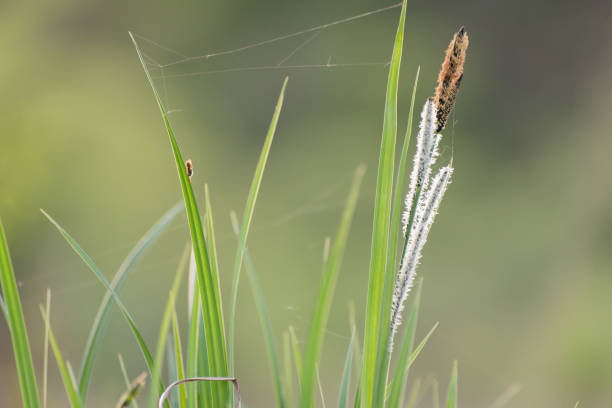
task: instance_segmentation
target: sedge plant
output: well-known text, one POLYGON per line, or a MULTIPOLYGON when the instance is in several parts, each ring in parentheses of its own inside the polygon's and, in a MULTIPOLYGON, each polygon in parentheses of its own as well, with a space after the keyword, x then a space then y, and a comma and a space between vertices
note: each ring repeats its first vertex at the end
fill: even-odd
MULTIPOLYGON (((303 349, 293 327, 288 328, 281 339, 275 338, 265 296, 247 245, 248 235, 265 169, 281 113, 287 81, 283 83, 247 197, 242 218, 232 213, 232 221, 237 243, 227 317, 224 313, 210 192, 206 186, 204 212, 200 212, 192 184, 193 163, 184 160, 169 117, 136 41, 130 34, 167 131, 184 200, 172 208, 148 231, 127 256, 110 282, 74 237, 47 213, 43 212, 106 290, 93 322, 77 375, 62 355, 59 342, 53 333, 50 295, 41 311, 45 329, 45 353, 42 394, 39 393, 23 312, 3 227, 0 222, 0 308, 8 324, 15 358, 23 406, 29 408, 47 407, 47 349, 50 344, 71 408, 86 407, 95 360, 113 308, 117 307, 138 343, 146 372, 131 378, 120 355, 121 373, 126 388, 117 391, 117 407, 137 406, 138 395, 148 385, 147 407, 230 407, 248 403, 240 398, 239 383, 246 381, 235 369, 235 344, 236 304, 241 272, 245 269, 261 325, 274 390, 269 406, 310 408, 321 398, 324 407, 333 403, 324 394, 318 371, 334 294, 365 170, 363 164, 357 167, 335 235, 326 245, 320 288, 303 349), (153 352, 120 297, 120 291, 136 263, 176 216, 185 211, 191 240, 177 270, 167 301, 153 352), (185 268, 189 273, 188 326, 183 333, 179 326, 177 300, 183 297, 178 291, 185 268)), ((400 407, 412 400, 407 394, 409 369, 436 328, 437 323, 419 343, 415 337, 421 297, 422 279, 415 285, 416 270, 429 232, 453 172, 452 162, 435 169, 441 133, 451 112, 462 77, 468 38, 463 27, 455 34, 447 51, 434 96, 425 101, 421 115, 408 191, 404 192, 418 76, 414 83, 405 136, 396 166, 398 84, 402 55, 407 2, 403 1, 389 68, 375 196, 364 337, 360 340, 352 311, 351 333, 335 405, 342 408, 400 407), (402 317, 409 294, 413 300, 400 338, 402 317)), ((446 408, 457 408, 457 362, 453 366, 446 401, 446 408)))

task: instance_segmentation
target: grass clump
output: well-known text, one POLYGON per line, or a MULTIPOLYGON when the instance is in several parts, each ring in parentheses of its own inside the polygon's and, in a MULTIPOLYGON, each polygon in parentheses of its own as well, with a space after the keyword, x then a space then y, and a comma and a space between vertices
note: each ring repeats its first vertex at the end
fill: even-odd
MULTIPOLYGON (((282 109, 287 79, 283 83, 250 188, 241 221, 232 213, 232 223, 237 239, 227 325, 223 313, 210 193, 206 186, 204 218, 201 214, 192 185, 193 163, 184 160, 165 108, 136 41, 132 35, 136 51, 152 89, 169 137, 184 200, 168 211, 136 245, 123 262, 112 282, 108 282, 93 260, 69 233, 49 215, 42 211, 105 288, 106 292, 93 323, 83 357, 79 377, 75 376, 69 363, 65 361, 51 327, 50 302, 41 308, 47 337, 57 362, 71 408, 85 406, 95 359, 113 306, 117 305, 136 339, 148 371, 148 407, 217 407, 240 406, 239 380, 235 372, 235 330, 237 294, 244 263, 264 336, 277 407, 313 408, 318 393, 325 402, 318 369, 333 298, 365 169, 357 167, 335 237, 327 243, 324 269, 305 347, 301 349, 294 331, 290 326, 283 336, 281 359, 262 289, 248 249, 247 240, 263 175, 282 109), (120 299, 119 292, 137 261, 169 224, 184 209, 187 216, 191 241, 178 268, 161 321, 155 354, 151 353, 133 318, 120 299), (190 306, 186 346, 183 350, 175 303, 181 279, 190 257, 190 306), (164 382, 163 368, 165 352, 169 355, 168 384, 164 382), (299 385, 297 390, 293 387, 294 377, 299 385)), ((417 72, 403 145, 396 165, 398 87, 403 45, 406 7, 403 2, 389 69, 377 178, 363 343, 361 348, 353 314, 351 318, 351 334, 338 393, 338 407, 397 407, 405 405, 409 369, 436 328, 437 323, 415 347, 415 337, 421 296, 422 280, 417 283, 401 344, 394 349, 404 306, 413 286, 422 249, 453 171, 451 163, 434 171, 442 130, 454 103, 457 90, 463 74, 467 36, 463 27, 455 35, 448 49, 435 96, 426 101, 422 112, 408 192, 402 204, 418 77, 417 72), (359 377, 352 378, 353 367, 359 367, 359 377), (394 350, 397 354, 395 366, 390 365, 394 350)), ((2 289, 0 307, 9 324, 24 407, 39 407, 38 392, 23 315, 3 230, 0 223, 0 282, 2 289)), ((136 397, 145 385, 146 371, 131 382, 120 358, 126 388, 117 403, 118 407, 136 406, 136 397)), ((446 408, 457 407, 457 365, 455 361, 448 389, 446 408)), ((42 401, 46 403, 46 356, 42 401)))

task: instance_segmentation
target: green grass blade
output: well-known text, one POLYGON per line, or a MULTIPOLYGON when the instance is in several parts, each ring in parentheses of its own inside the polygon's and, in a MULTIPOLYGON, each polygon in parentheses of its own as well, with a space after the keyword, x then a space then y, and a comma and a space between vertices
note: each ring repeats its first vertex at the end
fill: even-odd
POLYGON ((340 388, 339 399, 338 404, 338 408, 349 408, 349 402, 348 398, 349 392, 352 363, 354 352, 353 348, 355 340, 355 331, 353 330, 346 357, 340 388))
MULTIPOLYGON (((385 289, 386 282, 393 189, 393 182, 397 127, 397 98, 400 66, 403 44, 406 7, 406 0, 404 0, 400 17, 389 70, 385 104, 383 127, 376 189, 368 289, 362 376, 362 399, 368 407, 383 407, 385 386, 386 368, 382 366, 385 358, 386 338, 389 324, 392 288, 385 289)), ((386 286, 392 286, 390 281, 386 286)))
POLYGON ((446 408, 458 408, 458 365, 457 361, 454 361, 453 366, 451 377, 448 389, 447 396, 446 408))
MULTIPOLYGON (((203 319, 206 335, 206 345, 209 368, 212 376, 227 377, 228 371, 224 326, 221 305, 221 294, 219 290, 219 284, 213 273, 205 240, 203 227, 195 197, 176 138, 160 96, 151 76, 139 47, 131 33, 129 34, 133 42, 144 72, 153 92, 169 137, 178 173, 185 204, 197 270, 197 285, 199 289, 203 312, 203 319)), ((230 394, 227 383, 222 383, 214 387, 213 400, 213 406, 225 406, 230 394)))
POLYGON ((40 304, 40 309, 45 325, 45 330, 48 331, 51 348, 55 357, 70 404, 71 408, 79 408, 84 406, 78 393, 78 390, 65 362, 55 338, 54 334, 50 326, 50 322, 47 317, 49 313, 40 304))
MULTIPOLYGON (((269 314, 265 302, 265 298, 258 279, 254 265, 247 249, 242 242, 238 244, 244 247, 244 256, 246 264, 246 268, 249 279, 256 308, 263 334, 275 388, 277 406, 284 408, 286 405, 284 400, 279 361, 277 349, 275 343, 269 314)), ((240 240, 242 236, 235 213, 231 213, 232 225, 236 235, 240 240)))
POLYGON ((229 340, 229 359, 230 375, 233 375, 234 369, 234 355, 236 308, 241 268, 244 254, 244 249, 247 243, 247 239, 253 215, 255 205, 261 184, 263 174, 269 154, 283 104, 288 77, 286 77, 283 83, 273 116, 269 126, 265 141, 261 151, 249 192, 244 212, 242 223, 242 228, 234 264, 231 300, 229 340))
POLYGON ((339 226, 333 243, 322 279, 320 290, 310 329, 306 356, 302 373, 300 408, 309 408, 313 406, 313 394, 316 369, 321 352, 325 331, 331 308, 332 301, 338 276, 356 205, 363 176, 365 172, 365 166, 361 165, 356 170, 339 226))
POLYGON ((403 212, 403 204, 405 177, 408 159, 408 153, 412 132, 414 108, 416 92, 419 78, 420 66, 417 70, 413 87, 410 106, 406 132, 398 164, 394 195, 389 250, 389 257, 388 268, 393 270, 388 272, 388 276, 394 275, 397 271, 397 258, 398 242, 400 238, 400 232, 401 216, 403 212))
MULTIPOLYGON (((158 337, 153 369, 151 376, 151 383, 154 384, 161 381, 161 371, 163 366, 165 345, 166 346, 168 332, 171 324, 172 315, 175 305, 175 300, 180 284, 183 272, 190 252, 186 250, 183 255, 178 268, 171 288, 163 315, 158 337)), ((154 387, 151 387, 149 397, 149 408, 156 408, 161 392, 154 387)), ((170 407, 167 401, 166 406, 170 407)))
MULTIPOLYGON (((48 365, 49 331, 50 325, 45 324, 45 330, 43 350, 43 408, 47 408, 48 372, 48 365)), ((46 317, 46 321, 50 321, 50 305, 51 293, 49 288, 47 288, 46 295, 46 305, 45 309, 46 317)))
MULTIPOLYGON (((427 334, 415 349, 402 360, 398 364, 398 368, 400 368, 406 372, 406 377, 409 369, 416 359, 426 344, 433 333, 438 327, 438 323, 436 323, 430 330, 427 334)), ((397 385, 399 393, 398 405, 389 404, 388 407, 402 406, 401 401, 403 400, 403 396, 405 385, 405 379, 402 375, 398 380, 397 385)))
MULTIPOLYGON (((149 349, 146 344, 132 317, 117 294, 111 286, 100 270, 91 258, 80 246, 65 229, 58 224, 52 217, 43 210, 41 211, 57 229, 75 252, 85 263, 103 285, 110 294, 117 305, 135 337, 148 368, 151 373, 154 365, 152 356, 149 349)), ((164 385, 160 380, 157 386, 163 393, 164 385)))
POLYGON ((422 289, 423 278, 418 281, 414 296, 413 303, 408 321, 406 325, 406 333, 404 337, 394 375, 390 387, 391 388, 388 403, 388 407, 400 407, 404 398, 404 393, 410 365, 409 360, 413 347, 418 319, 422 289))
MULTIPOLYGON (((197 371, 200 350, 199 349, 199 344, 201 343, 199 326, 200 322, 200 309, 199 292, 195 290, 194 296, 189 324, 188 352, 187 357, 187 377, 195 377, 202 374, 197 371)), ((197 399, 196 392, 197 387, 194 385, 188 387, 188 399, 190 407, 195 408, 197 399)), ((207 407, 212 404, 211 400, 207 400, 207 407)))
MULTIPOLYGON (((131 390, 133 387, 131 383, 121 354, 118 354, 118 358, 120 366, 121 371, 126 385, 126 393, 128 393, 124 395, 129 395, 131 390)), ((134 397, 130 402, 133 407, 134 408, 138 408, 138 406, 137 402, 134 397)))
POLYGON ((283 334, 283 352, 284 374, 284 395, 285 401, 288 407, 293 407, 294 403, 293 378, 292 372, 291 347, 291 341, 289 332, 285 331, 283 334))
MULTIPOLYGON (((183 358, 183 354, 180 334, 178 318, 175 307, 173 307, 172 314, 172 319, 175 361, 176 361, 177 374, 176 379, 181 380, 185 378, 185 370, 183 358)), ((179 386, 179 396, 180 408, 187 408, 187 398, 185 388, 184 386, 179 386)))
MULTIPOLYGON (((90 331, 82 361, 79 382, 79 392, 83 401, 87 401, 87 395, 97 351, 101 341, 111 314, 114 303, 111 300, 111 293, 106 292, 98 309, 90 331)), ((183 203, 177 203, 160 218, 145 234, 136 244, 121 264, 111 283, 111 286, 115 292, 119 292, 133 269, 134 266, 142 256, 151 246, 172 221, 183 209, 183 203)))
MULTIPOLYGON (((211 270, 216 281, 220 285, 219 277, 219 273, 217 252, 214 225, 213 213, 211 204, 210 199, 210 194, 209 189, 207 184, 205 184, 205 207, 206 213, 207 241, 209 250, 210 258, 211 270)), ((218 286, 219 293, 221 291, 220 286, 218 286)))
POLYGON ((24 317, 15 277, 13 270, 3 225, 0 219, 0 285, 5 303, 3 307, 5 314, 11 338, 23 403, 24 407, 31 408, 39 408, 38 390, 33 365, 31 352, 24 317))
POLYGON ((299 344, 295 330, 294 326, 289 326, 289 330, 294 359, 295 360, 298 384, 301 386, 301 382, 303 370, 302 356, 300 351, 299 344))

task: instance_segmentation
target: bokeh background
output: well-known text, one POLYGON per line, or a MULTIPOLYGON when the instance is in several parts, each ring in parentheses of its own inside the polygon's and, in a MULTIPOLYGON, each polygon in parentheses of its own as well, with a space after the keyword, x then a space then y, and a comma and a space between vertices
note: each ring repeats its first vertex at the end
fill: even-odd
MULTIPOLYGON (((491 407, 500 396, 521 389, 507 407, 570 407, 579 399, 584 407, 612 407, 612 159, 612 116, 610 112, 612 49, 612 3, 604 1, 417 1, 409 1, 400 91, 400 130, 405 128, 412 84, 418 65, 421 69, 417 110, 432 92, 444 51, 453 32, 464 23, 471 38, 466 70, 453 119, 444 134, 441 163, 454 158, 456 173, 428 242, 419 274, 425 277, 420 337, 438 320, 441 325, 410 373, 429 385, 435 377, 445 389, 453 359, 459 360, 461 407, 491 407)), ((65 355, 77 368, 95 310, 104 292, 97 281, 38 210, 43 207, 78 239, 110 277, 134 243, 181 196, 165 130, 127 33, 133 29, 148 56, 160 64, 254 43, 390 5, 389 1, 186 1, 6 1, 0 3, 0 215, 5 225, 20 286, 36 364, 42 369, 42 321, 38 309, 47 287, 52 289, 52 321, 65 355)), ((257 158, 284 75, 290 76, 286 99, 261 191, 249 244, 278 336, 292 324, 303 341, 318 286, 324 237, 334 233, 353 170, 362 162, 368 169, 338 287, 321 367, 323 386, 333 404, 348 340, 348 301, 355 302, 359 324, 363 323, 376 166, 381 131, 386 68, 382 66, 331 68, 276 69, 191 75, 203 71, 277 65, 309 37, 303 36, 234 54, 174 65, 155 72, 185 156, 193 159, 200 198, 205 181, 210 186, 218 231, 223 290, 227 301, 235 243, 228 216, 230 210, 241 212, 257 158)), ((395 9, 324 30, 284 63, 288 65, 387 62, 400 9, 395 9)), ((151 344, 155 339, 169 284, 188 238, 185 219, 181 216, 140 263, 121 294, 151 344)), ((239 298, 237 370, 248 406, 271 407, 272 389, 262 340, 246 279, 239 298)), ((122 352, 133 377, 145 368, 136 345, 121 316, 115 312, 97 361, 88 407, 112 407, 124 388, 116 355, 122 352)), ((20 399, 7 326, 3 319, 0 325, 0 407, 18 407, 20 399)), ((54 361, 50 363, 50 406, 67 406, 54 361)), ((430 406, 426 395, 420 406, 430 406)))

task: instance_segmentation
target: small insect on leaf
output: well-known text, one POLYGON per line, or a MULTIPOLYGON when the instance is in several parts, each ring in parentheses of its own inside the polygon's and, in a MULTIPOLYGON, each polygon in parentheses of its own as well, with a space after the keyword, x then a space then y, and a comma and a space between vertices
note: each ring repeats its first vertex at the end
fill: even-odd
POLYGON ((185 162, 186 171, 190 181, 191 182, 193 174, 193 165, 191 159, 190 159, 185 162))
POLYGON ((146 382, 147 373, 144 372, 135 378, 131 384, 129 389, 124 392, 116 405, 116 408, 122 408, 129 407, 134 401, 137 396, 141 390, 145 386, 146 382))

